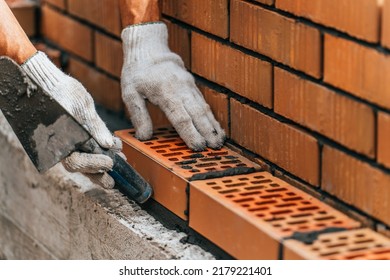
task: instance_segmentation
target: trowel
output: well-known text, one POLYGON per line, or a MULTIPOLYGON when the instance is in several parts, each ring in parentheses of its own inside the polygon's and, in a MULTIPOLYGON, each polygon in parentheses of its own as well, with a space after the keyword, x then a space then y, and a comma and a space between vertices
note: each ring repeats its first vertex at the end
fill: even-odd
POLYGON ((0 108, 35 167, 41 173, 46 171, 75 151, 81 151, 104 154, 110 156, 114 162, 113 170, 107 172, 115 180, 116 186, 125 195, 139 203, 145 203, 152 195, 152 188, 122 157, 111 151, 101 148, 91 136, 68 112, 27 76, 22 68, 12 60, 6 57, 0 57, 0 108))

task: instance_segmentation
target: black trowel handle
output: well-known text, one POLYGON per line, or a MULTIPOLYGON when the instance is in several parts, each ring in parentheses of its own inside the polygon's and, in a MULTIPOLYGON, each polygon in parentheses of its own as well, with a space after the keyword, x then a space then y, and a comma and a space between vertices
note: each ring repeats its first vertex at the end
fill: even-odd
POLYGON ((107 173, 115 180, 116 186, 119 190, 130 198, 141 204, 147 201, 151 196, 153 192, 151 187, 139 173, 120 156, 112 150, 103 150, 95 140, 92 138, 82 145, 81 149, 85 152, 99 154, 103 154, 109 156, 114 161, 113 169, 107 173))
POLYGON ((117 154, 114 154, 113 159, 114 163, 113 170, 107 173, 115 180, 117 188, 123 193, 128 196, 132 199, 141 204, 147 201, 151 196, 153 192, 151 186, 140 176, 136 170, 125 161, 122 157, 117 154))

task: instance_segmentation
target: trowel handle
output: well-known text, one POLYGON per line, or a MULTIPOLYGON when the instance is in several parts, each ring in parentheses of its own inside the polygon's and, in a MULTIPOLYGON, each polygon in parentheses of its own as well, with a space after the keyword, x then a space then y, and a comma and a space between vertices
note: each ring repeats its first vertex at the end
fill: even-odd
POLYGON ((141 204, 147 201, 151 196, 153 192, 151 186, 140 176, 136 170, 125 161, 122 157, 117 154, 114 154, 113 158, 114 164, 113 169, 107 173, 114 179, 119 190, 123 193, 128 196, 132 199, 141 204))

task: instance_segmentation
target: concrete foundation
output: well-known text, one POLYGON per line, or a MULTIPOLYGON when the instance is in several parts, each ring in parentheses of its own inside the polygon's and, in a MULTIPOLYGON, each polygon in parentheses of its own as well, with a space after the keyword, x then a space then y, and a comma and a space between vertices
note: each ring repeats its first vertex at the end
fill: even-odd
POLYGON ((121 195, 117 190, 105 190, 92 183, 84 176, 76 173, 72 174, 68 172, 59 164, 44 174, 39 174, 23 150, 4 117, 0 111, 0 259, 213 259, 213 256, 196 245, 184 244, 180 241, 186 234, 167 229, 141 208, 121 195))

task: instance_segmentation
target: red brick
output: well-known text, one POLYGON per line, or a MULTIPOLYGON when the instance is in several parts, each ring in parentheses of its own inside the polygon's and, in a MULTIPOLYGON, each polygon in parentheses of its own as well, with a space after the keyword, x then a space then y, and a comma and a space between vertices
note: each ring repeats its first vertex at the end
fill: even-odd
POLYGON ((390 57, 375 50, 348 40, 336 37, 326 34, 325 39, 324 70, 324 81, 351 93, 356 96, 387 108, 390 108, 390 85, 388 82, 390 79, 390 57))
POLYGON ((77 55, 91 62, 93 58, 93 41, 92 43, 93 35, 92 30, 86 26, 76 21, 61 14, 45 5, 42 9, 42 35, 64 49, 77 55))
POLYGON ((28 0, 15 0, 11 1, 9 0, 7 1, 6 1, 14 15, 23 29, 26 34, 31 37, 36 35, 37 29, 36 23, 37 9, 37 5, 35 2, 28 0))
POLYGON ((231 5, 230 18, 231 22, 230 33, 232 42, 233 42, 258 52, 284 64, 318 78, 321 76, 321 41, 320 32, 316 29, 303 24, 274 12, 267 10, 255 5, 242 1, 232 0, 231 5))
POLYGON ((344 96, 338 94, 324 87, 309 81, 303 79, 279 68, 275 68, 275 95, 274 108, 276 112, 309 128, 328 137, 349 148, 372 158, 375 156, 375 118, 373 110, 369 107, 344 96))
POLYGON ((228 38, 228 0, 216 0, 212 1, 206 0, 199 0, 195 1, 191 0, 163 0, 163 13, 206 31, 223 38, 228 38))
POLYGON ((225 131, 227 135, 230 135, 229 131, 228 118, 229 120, 228 111, 229 101, 227 96, 223 94, 211 89, 208 87, 203 85, 199 85, 199 89, 200 89, 206 101, 209 105, 214 115, 221 125, 222 127, 225 131))
POLYGON ((384 0, 383 8, 382 12, 381 33, 381 42, 384 47, 389 48, 390 48, 390 1, 388 0, 384 0))
POLYGON ((185 65, 189 70, 191 67, 191 43, 190 36, 191 32, 188 30, 179 26, 179 25, 173 23, 169 21, 165 20, 164 22, 167 24, 169 37, 169 46, 172 51, 179 55, 183 60, 185 65))
POLYGON ((43 0, 42 3, 48 3, 54 6, 63 10, 67 9, 66 8, 66 0, 43 0))
POLYGON ((192 71, 214 82, 218 83, 243 96, 270 108, 272 107, 272 68, 271 64, 241 52, 197 33, 192 33, 192 71))
POLYGON ((122 29, 120 19, 120 13, 118 0, 94 0, 92 4, 90 0, 68 0, 68 9, 70 13, 76 16, 86 20, 94 24, 115 35, 120 36, 121 31, 122 29))
POLYGON ((390 175, 361 161, 335 149, 325 146, 323 151, 322 174, 322 188, 326 191, 349 204, 353 205, 368 214, 390 225, 390 175))
POLYGON ((122 45, 120 41, 116 40, 98 32, 95 32, 95 62, 98 67, 119 78, 120 78, 121 74, 122 67, 123 61, 123 56, 122 45))
POLYGON ((254 0, 257 2, 269 5, 273 5, 275 2, 275 0, 254 0))
POLYGON ((323 230, 334 227, 345 228, 358 228, 360 224, 322 202, 278 179, 266 172, 258 172, 249 174, 191 182, 190 187, 190 212, 189 222, 190 226, 229 253, 239 259, 277 259, 279 246, 279 242, 297 233, 306 233, 323 230))
POLYGON ((315 22, 334 28, 358 38, 372 42, 378 42, 379 38, 380 8, 376 0, 315 0, 317 1, 309 0, 276 0, 276 7, 278 8, 287 11, 299 16, 305 17, 315 22))
POLYGON ((378 162, 379 162, 390 168, 390 147, 389 143, 390 139, 390 114, 382 113, 384 112, 379 112, 378 115, 378 143, 377 148, 378 162))
POLYGON ((244 105, 235 100, 231 100, 231 117, 231 133, 231 137, 234 141, 243 146, 267 159, 293 174, 316 186, 319 184, 319 150, 317 141, 312 137, 291 126, 282 123, 246 105, 244 105))
POLYGON ((102 105, 106 108, 116 112, 121 112, 123 107, 122 105, 120 83, 97 71, 93 68, 83 63, 76 59, 71 58, 69 62, 68 71, 69 73, 83 84, 94 99, 95 102, 102 105))

